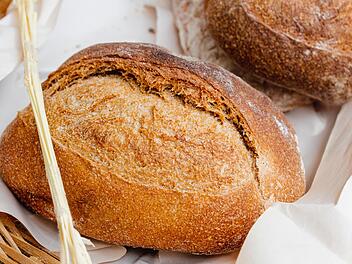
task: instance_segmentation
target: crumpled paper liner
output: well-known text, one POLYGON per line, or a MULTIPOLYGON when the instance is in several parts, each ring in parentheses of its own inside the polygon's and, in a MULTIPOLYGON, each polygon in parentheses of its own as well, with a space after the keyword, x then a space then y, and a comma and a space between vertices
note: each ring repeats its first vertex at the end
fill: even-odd
POLYGON ((241 250, 237 264, 250 264, 313 263, 327 264, 334 263, 352 263, 352 177, 349 177, 352 173, 352 121, 351 117, 352 109, 352 101, 343 106, 337 119, 312 186, 308 193, 296 203, 292 204, 279 203, 274 205, 263 214, 251 230, 241 250))

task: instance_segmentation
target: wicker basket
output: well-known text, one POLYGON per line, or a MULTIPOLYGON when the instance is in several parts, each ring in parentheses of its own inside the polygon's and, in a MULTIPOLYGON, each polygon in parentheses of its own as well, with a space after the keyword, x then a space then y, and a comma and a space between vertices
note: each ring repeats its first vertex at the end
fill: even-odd
POLYGON ((58 254, 49 251, 44 248, 38 244, 24 227, 17 220, 10 216, 4 213, 0 213, 0 263, 11 264, 19 263, 24 264, 36 264, 41 263, 56 264, 60 263, 58 254))

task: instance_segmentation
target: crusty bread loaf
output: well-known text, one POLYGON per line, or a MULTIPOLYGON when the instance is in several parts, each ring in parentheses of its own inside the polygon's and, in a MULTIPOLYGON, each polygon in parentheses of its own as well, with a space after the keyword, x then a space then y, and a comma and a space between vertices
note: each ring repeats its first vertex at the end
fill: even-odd
MULTIPOLYGON (((43 83, 43 87, 47 113, 56 153, 75 226, 83 234, 103 241, 136 247, 164 249, 203 254, 216 254, 230 251, 240 246, 254 222, 272 201, 293 202, 302 195, 305 187, 302 165, 294 132, 282 113, 274 107, 269 99, 232 74, 219 67, 196 61, 190 61, 177 57, 158 47, 151 44, 111 43, 92 46, 76 54, 67 61, 43 83)), ((53 220, 54 214, 32 111, 28 107, 19 113, 3 134, 0 144, 0 172, 6 184, 27 207, 39 214, 53 220)))
POLYGON ((225 0, 221 1, 207 0, 206 5, 206 17, 212 34, 219 44, 239 65, 260 78, 264 78, 270 83, 287 88, 317 99, 327 104, 341 104, 352 97, 352 59, 351 55, 352 27, 352 1, 348 0, 321 1, 315 0, 299 0, 293 1, 279 0, 275 1, 269 0, 225 0))
POLYGON ((214 38, 211 33, 206 21, 205 10, 205 4, 206 0, 173 0, 173 11, 179 35, 180 43, 184 53, 189 56, 195 57, 205 61, 219 65, 232 72, 243 79, 254 88, 266 94, 281 111, 286 112, 305 105, 309 105, 313 103, 313 99, 307 96, 285 88, 269 83, 264 79, 252 74, 252 72, 240 67, 233 58, 227 55, 214 38))

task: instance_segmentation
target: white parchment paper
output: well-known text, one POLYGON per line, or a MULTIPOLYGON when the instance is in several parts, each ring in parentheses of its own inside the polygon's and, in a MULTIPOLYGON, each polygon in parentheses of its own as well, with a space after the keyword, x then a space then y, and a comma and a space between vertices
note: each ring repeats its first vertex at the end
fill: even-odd
MULTIPOLYGON (((243 264, 262 263, 315 263, 319 256, 322 263, 346 263, 351 260, 349 253, 344 252, 343 242, 350 246, 351 231, 348 222, 352 213, 348 201, 352 200, 351 182, 346 187, 338 200, 338 198, 351 170, 346 164, 351 162, 352 152, 347 146, 352 145, 352 139, 347 135, 352 126, 347 117, 352 110, 350 105, 346 105, 340 114, 338 124, 334 131, 334 136, 330 141, 310 192, 296 204, 276 204, 263 215, 251 231, 239 255, 237 263, 243 264), (324 254, 318 256, 322 249, 324 254)), ((54 70, 73 53, 94 43, 120 41, 139 41, 159 44, 177 53, 182 52, 178 43, 177 32, 173 22, 170 1, 110 0, 93 1, 81 0, 70 1, 66 0, 46 0, 51 3, 42 17, 43 25, 48 21, 42 45, 39 50, 39 61, 43 80, 49 71, 54 70)), ((15 20, 9 13, 5 20, 0 20, 0 36, 10 35, 11 45, 1 37, 0 50, 0 134, 15 116, 16 112, 27 105, 28 101, 23 82, 22 66, 17 66, 21 57, 20 52, 13 45, 17 45, 15 20), (7 50, 1 47, 13 47, 12 55, 6 55, 7 50), (1 58, 15 58, 10 63, 1 58), (3 27, 3 23, 13 25, 8 28, 3 27)), ((307 175, 307 182, 310 187, 321 159, 325 146, 339 109, 318 108, 312 106, 294 110, 287 115, 297 132, 307 175)), ((8 212, 21 220, 40 243, 52 250, 58 250, 56 226, 27 211, 13 197, 4 184, 0 181, 0 211, 8 212)), ((238 252, 220 256, 195 256, 165 251, 157 252, 148 250, 128 249, 127 254, 121 259, 112 263, 235 263, 238 252)), ((95 264, 119 259, 124 253, 124 247, 110 246, 94 241, 97 247, 94 251, 89 250, 95 264)))
POLYGON ((268 263, 272 264, 291 263, 318 263, 322 264, 339 263, 352 263, 352 208, 351 204, 352 198, 352 156, 352 121, 351 117, 352 109, 352 102, 344 105, 338 116, 335 126, 331 135, 321 163, 311 188, 304 197, 294 204, 277 203, 264 213, 251 230, 240 253, 237 264, 262 264, 268 263))
MULTIPOLYGON (((13 3, 8 7, 7 15, 0 20, 0 80, 7 76, 20 62, 22 58, 20 36, 18 30, 18 24, 17 11, 13 3)), ((41 47, 56 24, 56 20, 60 7, 60 0, 39 0, 38 3, 38 40, 38 47, 41 47)))

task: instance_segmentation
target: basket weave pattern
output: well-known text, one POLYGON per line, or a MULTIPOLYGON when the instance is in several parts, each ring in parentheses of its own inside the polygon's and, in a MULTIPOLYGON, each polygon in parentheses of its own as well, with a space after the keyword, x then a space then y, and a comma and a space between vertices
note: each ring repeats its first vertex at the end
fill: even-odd
POLYGON ((60 263, 58 254, 51 252, 47 250, 36 242, 26 229, 21 225, 21 223, 14 218, 4 213, 0 213, 0 263, 9 264, 23 263, 24 264, 38 264, 42 263, 49 264, 58 264, 60 263))

